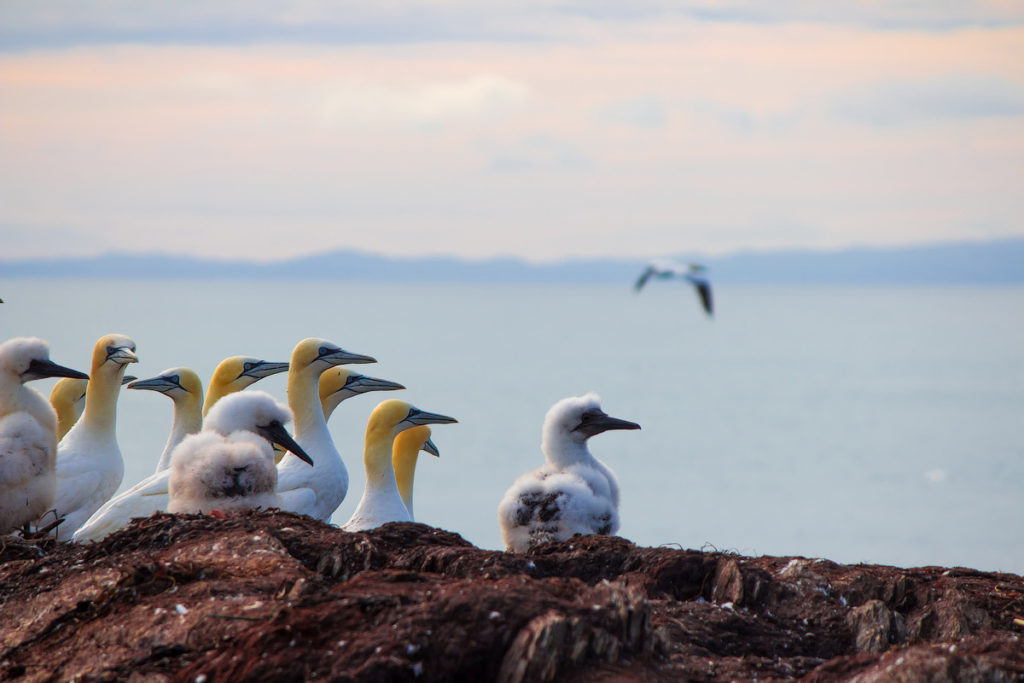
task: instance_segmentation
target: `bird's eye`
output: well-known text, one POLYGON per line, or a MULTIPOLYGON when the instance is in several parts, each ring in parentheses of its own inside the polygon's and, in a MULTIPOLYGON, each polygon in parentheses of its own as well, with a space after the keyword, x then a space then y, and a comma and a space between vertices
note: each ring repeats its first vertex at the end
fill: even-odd
POLYGON ((354 374, 347 377, 345 384, 347 386, 354 383, 363 378, 363 375, 354 374))
POLYGON ((319 356, 323 356, 328 354, 333 350, 328 347, 324 346, 320 346, 318 350, 318 354, 319 356))
POLYGON ((250 362, 245 362, 243 365, 244 371, 248 372, 249 371, 256 367, 256 363, 250 362))

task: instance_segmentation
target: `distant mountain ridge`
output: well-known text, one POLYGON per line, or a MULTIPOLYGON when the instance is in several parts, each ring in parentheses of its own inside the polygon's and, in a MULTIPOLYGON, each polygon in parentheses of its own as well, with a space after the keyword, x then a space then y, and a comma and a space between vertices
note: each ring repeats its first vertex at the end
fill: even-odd
MULTIPOLYGON (((646 261, 639 259, 573 259, 551 264, 534 264, 515 258, 471 260, 448 257, 399 258, 352 250, 341 250, 267 263, 224 261, 157 254, 112 253, 86 258, 0 260, 0 277, 91 278, 154 278, 329 280, 476 282, 629 282, 638 276, 646 261)), ((834 251, 798 250, 772 251, 744 251, 718 256, 676 255, 680 262, 698 261, 707 265, 714 282, 800 284, 1024 284, 1024 237, 977 242, 940 243, 893 248, 851 248, 834 251)))

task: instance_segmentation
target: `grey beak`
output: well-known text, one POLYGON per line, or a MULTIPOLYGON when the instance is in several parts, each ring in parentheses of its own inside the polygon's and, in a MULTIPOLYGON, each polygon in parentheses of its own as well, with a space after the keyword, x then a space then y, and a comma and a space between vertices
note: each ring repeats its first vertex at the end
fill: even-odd
POLYGON ((255 379, 260 379, 289 370, 289 363, 285 362, 270 362, 261 360, 256 364, 247 370, 243 371, 240 376, 249 376, 255 379))
POLYGON ((344 388, 357 393, 366 393, 376 391, 402 390, 406 388, 404 385, 395 382, 363 375, 351 375, 348 379, 344 388))
POLYGON ((445 415, 423 411, 416 408, 411 408, 409 413, 403 421, 408 423, 413 426, 429 424, 434 424, 457 423, 456 419, 445 415))
POLYGON ((429 437, 424 443, 421 448, 421 450, 430 454, 436 457, 440 457, 440 453, 436 446, 429 437))

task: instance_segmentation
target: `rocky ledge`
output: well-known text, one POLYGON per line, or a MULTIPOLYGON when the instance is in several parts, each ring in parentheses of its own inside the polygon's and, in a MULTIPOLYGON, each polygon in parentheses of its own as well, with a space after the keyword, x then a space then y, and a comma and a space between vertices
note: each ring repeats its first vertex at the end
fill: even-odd
POLYGON ((281 512, 244 514, 219 518, 157 514, 95 544, 82 547, 48 541, 0 540, 0 680, 61 680, 286 681, 324 679, 339 681, 550 681, 803 679, 807 680, 1024 681, 1024 577, 939 566, 909 569, 785 557, 747 557, 726 553, 639 547, 617 537, 579 537, 519 555, 478 549, 455 534, 416 523, 391 524, 366 533, 348 533, 301 516, 281 512))

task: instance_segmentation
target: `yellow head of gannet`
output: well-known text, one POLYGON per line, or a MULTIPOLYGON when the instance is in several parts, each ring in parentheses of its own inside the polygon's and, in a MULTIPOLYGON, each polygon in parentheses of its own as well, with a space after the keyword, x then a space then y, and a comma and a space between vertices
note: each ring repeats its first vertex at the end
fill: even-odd
POLYGON ((35 338, 15 338, 0 344, 0 534, 4 534, 39 517, 50 508, 55 490, 56 416, 54 410, 38 391, 24 385, 27 381, 56 376, 87 378, 84 374, 56 364, 49 359, 49 346, 45 341, 35 338))
MULTIPOLYGON (((57 435, 59 442, 77 421, 84 410, 87 385, 87 379, 65 377, 59 380, 54 386, 48 399, 56 412, 58 422, 57 435)), ((125 375, 122 379, 122 386, 138 378, 131 375, 125 375)))
POLYGON ((203 416, 207 415, 211 408, 220 399, 229 394, 243 389, 266 377, 286 371, 290 368, 288 362, 271 362, 248 356, 235 356, 224 359, 216 368, 211 378, 202 412, 203 416))
POLYGON ((64 519, 57 530, 58 540, 68 540, 79 527, 117 490, 123 476, 124 465, 116 437, 116 404, 127 364, 138 362, 133 339, 121 334, 110 334, 102 337, 94 345, 91 370, 86 392, 86 405, 82 416, 59 444, 57 455, 57 492, 54 503, 57 514, 64 519))
POLYGON ((201 405, 203 398, 202 384, 199 377, 195 371, 186 367, 173 367, 152 378, 132 381, 126 386, 130 389, 156 391, 169 397, 173 401, 174 413, 171 431, 157 465, 156 472, 161 472, 169 467, 171 451, 188 435, 198 432, 202 427, 201 405))
POLYGON ((437 457, 441 455, 431 439, 431 428, 425 424, 401 431, 396 437, 393 448, 392 459, 397 486, 401 497, 409 513, 410 520, 415 521, 415 517, 413 509, 413 484, 418 455, 421 450, 437 457))
POLYGON ((398 491, 392 460, 393 445, 396 437, 400 432, 420 425, 458 422, 454 418, 421 410, 406 402, 396 399, 389 399, 379 404, 372 413, 367 425, 364 449, 364 466, 366 473, 366 487, 362 498, 353 515, 343 528, 350 531, 373 528, 392 521, 410 521, 409 513, 398 491))
POLYGON ((401 390, 406 388, 399 383, 363 375, 347 367, 338 366, 329 369, 322 373, 319 380, 319 396, 325 419, 329 419, 333 412, 341 402, 359 394, 380 391, 401 390))

